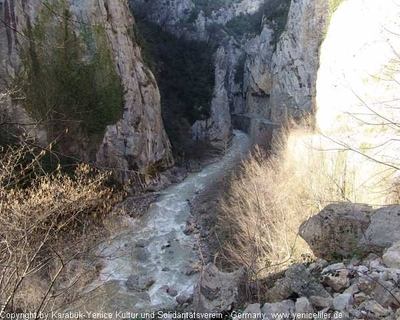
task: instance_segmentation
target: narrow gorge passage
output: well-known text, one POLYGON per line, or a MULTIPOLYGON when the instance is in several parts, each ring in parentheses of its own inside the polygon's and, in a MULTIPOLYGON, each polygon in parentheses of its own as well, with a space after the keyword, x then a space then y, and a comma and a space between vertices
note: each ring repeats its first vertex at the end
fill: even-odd
MULTIPOLYGON (((104 266, 99 279, 101 285, 106 288, 106 297, 102 297, 100 301, 104 303, 103 308, 108 311, 129 310, 133 309, 146 311, 161 309, 172 309, 177 306, 176 297, 171 296, 176 289, 176 295, 191 295, 200 273, 193 273, 193 268, 200 260, 196 250, 198 239, 195 234, 185 236, 184 231, 190 212, 188 200, 193 198, 199 191, 210 186, 236 165, 246 154, 250 146, 250 141, 247 135, 239 131, 235 131, 231 146, 225 156, 218 162, 207 166, 200 172, 190 174, 183 182, 167 188, 144 216, 135 220, 129 220, 129 226, 107 241, 99 251, 103 259, 104 266), (166 285, 170 288, 170 295, 166 289, 166 285)), ((93 307, 98 309, 98 305, 94 302, 93 307)))

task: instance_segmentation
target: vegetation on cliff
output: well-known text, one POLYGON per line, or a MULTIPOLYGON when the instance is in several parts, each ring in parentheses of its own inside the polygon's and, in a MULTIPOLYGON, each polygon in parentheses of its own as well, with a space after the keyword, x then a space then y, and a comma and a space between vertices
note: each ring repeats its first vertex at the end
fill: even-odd
POLYGON ((217 10, 225 8, 223 7, 231 6, 232 4, 240 2, 240 0, 194 0, 195 8, 191 15, 197 17, 200 12, 202 10, 207 17, 211 16, 212 12, 216 11, 217 10))
POLYGON ((182 148, 186 140, 191 139, 190 126, 197 120, 202 120, 209 117, 211 100, 213 96, 214 84, 214 72, 213 55, 215 48, 204 42, 196 41, 190 41, 175 36, 158 26, 147 21, 139 16, 136 17, 138 28, 135 32, 139 44, 142 48, 145 61, 155 74, 160 89, 163 121, 169 138, 175 151, 182 148))
POLYGON ((17 75, 14 86, 20 88, 13 98, 22 104, 34 120, 44 127, 49 137, 49 141, 58 140, 56 146, 68 154, 67 149, 73 145, 87 152, 92 160, 93 153, 103 136, 107 125, 114 123, 122 117, 124 91, 114 65, 107 43, 105 31, 101 26, 94 26, 78 22, 72 19, 64 1, 60 1, 53 4, 47 4, 40 13, 34 25, 28 25, 25 34, 30 41, 21 51, 22 71, 17 75), (78 23, 82 32, 78 33, 76 27, 78 23))
POLYGON ((11 312, 43 312, 68 307, 83 295, 85 287, 97 276, 98 266, 87 257, 104 232, 103 221, 115 204, 121 200, 122 195, 111 187, 110 173, 94 169, 80 160, 93 160, 95 152, 108 124, 114 123, 122 117, 124 91, 111 56, 104 28, 74 20, 67 7, 67 1, 45 2, 34 24, 28 24, 23 37, 19 51, 22 66, 12 82, 11 99, 5 94, 0 94, 0 104, 5 103, 10 110, 18 103, 27 111, 33 123, 23 125, 27 127, 35 127, 45 130, 49 144, 38 146, 29 136, 11 132, 7 123, 1 123, 7 139, 2 139, 0 149, 0 222, 3 226, 0 237, 0 318, 11 312), (65 165, 72 161, 72 169, 65 165))
POLYGON ((263 28, 263 24, 267 23, 274 31, 274 36, 273 43, 275 46, 286 25, 289 10, 291 1, 289 0, 271 0, 269 1, 265 1, 260 7, 258 11, 253 14, 241 14, 238 16, 227 22, 224 28, 228 33, 237 37, 241 37, 245 35, 249 35, 254 36, 260 34, 263 28))

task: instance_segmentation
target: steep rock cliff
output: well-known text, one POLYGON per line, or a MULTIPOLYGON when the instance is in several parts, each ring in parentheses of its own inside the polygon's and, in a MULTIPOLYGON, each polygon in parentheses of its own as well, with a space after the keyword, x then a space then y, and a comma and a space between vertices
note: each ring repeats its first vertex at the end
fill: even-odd
MULTIPOLYGON (((242 108, 236 108, 233 115, 234 125, 248 132, 255 143, 269 148, 275 132, 279 127, 293 121, 299 123, 313 126, 314 122, 317 71, 319 66, 319 50, 327 24, 327 19, 329 12, 329 5, 326 1, 314 0, 302 0, 300 1, 291 1, 285 25, 277 27, 274 17, 267 19, 264 15, 262 32, 254 38, 248 40, 243 47, 246 54, 246 61, 244 69, 244 84, 243 88, 244 104, 242 108)), ((277 20, 281 25, 283 20, 277 20)))
POLYGON ((327 19, 329 12, 329 2, 322 0, 303 0, 291 2, 286 28, 281 36, 271 62, 272 77, 271 99, 272 121, 281 123, 291 119, 297 122, 301 122, 314 114, 315 110, 316 82, 317 72, 319 65, 319 49, 323 39, 324 32, 327 27, 327 19))
POLYGON ((261 34, 248 40, 243 47, 245 52, 245 59, 244 70, 236 70, 236 72, 244 72, 242 100, 234 106, 232 118, 235 126, 249 133, 255 143, 268 147, 274 127, 271 121, 271 109, 270 98, 272 85, 271 72, 271 61, 274 50, 273 37, 274 39, 274 32, 268 25, 264 25, 261 34))
MULTIPOLYGON (((20 59, 22 53, 32 49, 35 43, 32 39, 32 31, 43 30, 44 33, 56 27, 59 20, 68 22, 73 30, 73 37, 79 40, 93 37, 93 41, 76 41, 76 46, 85 53, 82 59, 84 64, 88 64, 99 55, 97 51, 101 46, 96 34, 104 40, 104 51, 110 53, 110 62, 119 78, 123 87, 123 103, 121 112, 122 117, 114 123, 107 123, 101 144, 95 147, 96 151, 95 157, 98 164, 116 170, 120 179, 124 181, 136 177, 138 173, 145 174, 157 167, 172 165, 172 160, 169 142, 165 132, 161 118, 160 96, 156 82, 152 74, 143 62, 140 50, 135 41, 132 29, 134 22, 127 5, 120 1, 114 0, 97 1, 93 0, 87 1, 70 0, 66 1, 53 1, 47 4, 40 0, 5 0, 1 8, 1 14, 4 22, 0 31, 1 48, 0 52, 2 65, 1 72, 7 82, 2 84, 3 88, 13 82, 13 76, 26 67, 20 59), (48 24, 37 27, 42 16, 46 15, 48 24), (54 9, 61 6, 60 10, 54 9)), ((54 38, 47 37, 48 45, 50 49, 57 45, 54 38)), ((85 143, 79 144, 75 141, 71 141, 78 146, 70 149, 75 152, 77 147, 86 147, 85 143)), ((14 101, 11 110, 22 110, 14 101)), ((80 155, 86 156, 84 150, 80 150, 80 155)), ((24 112, 32 119, 32 113, 24 112)), ((108 106, 104 106, 106 113, 108 106)))
POLYGON ((242 1, 208 2, 194 0, 174 1, 158 1, 148 2, 141 0, 131 0, 130 3, 133 10, 144 16, 150 21, 157 24, 162 28, 178 36, 189 40, 204 41, 218 48, 214 55, 215 79, 214 96, 210 105, 210 118, 198 121, 192 126, 193 139, 207 140, 214 143, 228 140, 232 132, 232 126, 230 112, 243 103, 242 80, 238 83, 236 74, 243 71, 237 72, 237 67, 243 59, 244 53, 241 39, 231 34, 234 31, 224 30, 226 23, 240 16, 255 14, 264 0, 250 1, 246 0, 242 1))
POLYGON ((228 101, 234 127, 244 130, 250 134, 254 142, 268 147, 274 129, 290 119, 298 123, 305 121, 313 126, 313 118, 315 111, 316 77, 319 64, 319 49, 328 24, 327 20, 330 9, 329 2, 317 0, 279 1, 270 0, 249 2, 243 1, 206 4, 200 1, 160 1, 159 5, 150 5, 140 0, 131 0, 132 7, 145 12, 149 19, 176 34, 185 36, 189 39, 206 40, 219 45, 219 49, 215 57, 216 75, 215 96, 212 106, 211 118, 195 124, 193 130, 195 138, 221 140, 225 138, 223 133, 228 131, 217 128, 221 119, 226 117, 226 105, 228 101), (221 86, 222 75, 235 74, 234 79, 226 75, 223 86, 221 86), (184 4, 185 10, 180 10, 184 4))
POLYGON ((211 113, 209 118, 205 120, 198 120, 192 127, 194 139, 212 141, 210 142, 226 141, 230 138, 232 131, 230 112, 230 103, 228 93, 233 91, 228 85, 234 85, 232 79, 233 75, 232 70, 235 70, 231 67, 236 65, 238 57, 241 56, 239 50, 234 47, 231 43, 219 47, 215 55, 214 64, 215 62, 215 79, 214 96, 211 102, 211 113))
POLYGON ((260 7, 264 0, 213 1, 193 0, 172 0, 168 1, 162 0, 155 0, 151 1, 141 0, 129 0, 132 10, 137 11, 146 16, 148 20, 161 26, 167 30, 179 36, 184 36, 188 39, 199 40, 207 40, 210 35, 207 28, 213 24, 224 25, 231 20, 241 15, 250 15, 255 13, 260 7))

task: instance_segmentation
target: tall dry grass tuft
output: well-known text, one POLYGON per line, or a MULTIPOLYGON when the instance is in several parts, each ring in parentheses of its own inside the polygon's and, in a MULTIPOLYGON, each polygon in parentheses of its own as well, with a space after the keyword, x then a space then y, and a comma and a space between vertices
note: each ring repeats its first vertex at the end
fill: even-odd
POLYGON ((387 189, 394 190, 391 185, 395 171, 371 161, 361 154, 341 148, 337 144, 331 143, 323 136, 300 131, 285 135, 273 148, 278 151, 275 155, 267 157, 265 153, 258 149, 243 163, 242 170, 231 179, 230 187, 225 196, 219 203, 222 212, 219 217, 217 229, 225 262, 236 267, 245 266, 254 278, 260 278, 272 272, 277 272, 294 261, 301 260, 310 253, 308 246, 299 236, 298 231, 301 223, 316 214, 328 204, 337 201, 363 202, 376 205, 390 202, 396 197, 388 197, 387 189))
POLYGON ((94 242, 93 231, 100 232, 102 219, 109 211, 114 203, 119 199, 119 195, 105 185, 110 173, 98 171, 85 164, 78 165, 73 175, 68 175, 59 171, 52 174, 45 174, 39 162, 44 152, 38 154, 26 147, 11 147, 1 151, 0 156, 0 315, 10 312, 43 312, 64 307, 74 299, 78 299, 83 288, 95 271, 95 267, 87 263, 84 255, 94 242), (31 178, 27 182, 26 177, 31 178))

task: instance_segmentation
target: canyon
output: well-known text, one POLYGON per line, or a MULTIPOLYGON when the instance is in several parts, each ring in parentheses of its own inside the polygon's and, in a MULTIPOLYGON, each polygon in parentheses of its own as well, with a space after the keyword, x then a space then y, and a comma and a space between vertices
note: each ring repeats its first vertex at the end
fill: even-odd
MULTIPOLYGON (((229 273, 220 271, 201 254, 203 228, 192 221, 191 205, 202 192, 225 181, 227 175, 236 172, 232 181, 243 179, 246 167, 238 165, 256 144, 263 150, 261 163, 280 151, 276 143, 284 135, 284 156, 279 164, 285 168, 287 158, 295 158, 293 166, 300 170, 280 180, 294 181, 300 176, 299 171, 309 165, 313 174, 323 167, 328 187, 339 190, 340 197, 313 201, 314 206, 322 211, 328 201, 364 202, 374 206, 396 202, 391 190, 398 188, 398 122, 399 102, 398 54, 400 50, 398 36, 398 6, 390 1, 356 0, 333 1, 317 0, 125 0, 0 0, 0 142, 5 145, 20 141, 50 153, 49 166, 57 167, 82 161, 113 172, 113 183, 125 186, 130 200, 150 191, 155 198, 142 215, 131 212, 122 217, 113 211, 106 223, 109 234, 96 251, 96 277, 86 289, 89 298, 79 305, 70 304, 71 309, 85 308, 89 311, 119 311, 133 306, 141 311, 184 308, 226 312, 238 301, 238 279, 244 275, 243 267, 229 273), (229 286, 215 286, 216 278, 226 280, 229 286), (317 159, 315 151, 324 151, 323 157, 317 159)), ((368 263, 368 273, 390 268, 376 257, 343 266, 351 268, 368 263)), ((296 283, 289 283, 294 288, 284 298, 303 295, 296 283)), ((223 186, 214 196, 231 196, 232 188, 223 186)), ((318 260, 310 269, 300 268, 307 278, 318 267, 318 260)), ((252 201, 245 198, 235 203, 239 209, 252 201)), ((315 253, 325 259, 324 250, 313 244, 315 253)), ((297 270, 295 266, 288 269, 284 283, 297 270)), ((320 296, 331 298, 329 293, 319 284, 320 296)), ((311 179, 306 189, 322 189, 311 179)), ((274 205, 261 210, 256 200, 257 211, 268 212, 274 205)), ((316 231, 303 230, 312 240, 316 231)), ((290 197, 282 191, 277 198, 290 197)), ((260 191, 254 183, 254 195, 260 191)), ((217 215, 217 208, 211 208, 212 214, 217 215)), ((247 184, 238 189, 251 189, 247 184)), ((349 300, 346 308, 355 304, 349 300)))
MULTIPOLYGON (((215 80, 208 118, 195 121, 188 139, 205 140, 217 145, 226 142, 231 136, 233 127, 247 132, 253 141, 268 148, 271 142, 274 130, 292 118, 297 123, 315 114, 316 74, 318 67, 318 52, 323 33, 327 26, 326 18, 330 7, 323 1, 278 2, 274 1, 229 1, 211 8, 203 7, 201 2, 186 1, 131 1, 129 5, 132 11, 142 11, 148 20, 184 39, 207 42, 216 48, 213 57, 215 80), (234 25, 253 19, 255 25, 236 33, 234 25)), ((155 77, 145 62, 138 44, 140 40, 133 30, 135 24, 127 4, 111 1, 96 2, 62 1, 61 5, 45 5, 40 1, 15 1, 5 0, 0 8, 3 25, 0 35, 2 44, 0 56, 2 62, 0 90, 22 91, 23 81, 39 86, 42 79, 25 79, 28 70, 39 66, 27 65, 26 61, 40 55, 40 46, 57 46, 57 35, 51 33, 51 28, 71 28, 74 37, 80 41, 79 48, 84 64, 95 60, 94 50, 104 49, 109 69, 120 79, 122 90, 116 93, 122 105, 114 107, 105 123, 94 123, 97 133, 82 135, 57 131, 64 141, 61 152, 70 156, 94 162, 103 167, 113 169, 120 181, 134 181, 139 191, 154 181, 154 173, 172 166, 174 162, 170 143, 165 131, 161 114, 160 92, 155 77), (36 44, 28 37, 37 37, 36 42, 40 42, 39 27, 49 43, 36 44), (68 16, 63 25, 59 23, 64 14, 68 16)), ((46 128, 45 113, 49 114, 49 110, 30 110, 26 98, 15 97, 2 108, 2 118, 17 125, 19 134, 24 131, 42 144, 51 142, 55 138, 54 129, 46 128)), ((119 89, 109 86, 97 90, 114 90, 119 89)), ((52 102, 41 101, 49 109, 52 102)), ((85 123, 87 119, 82 118, 75 121, 85 123)), ((78 108, 76 113, 87 112, 78 108)), ((41 95, 51 95, 50 91, 41 95)), ((22 96, 30 94, 23 91, 22 96)))

